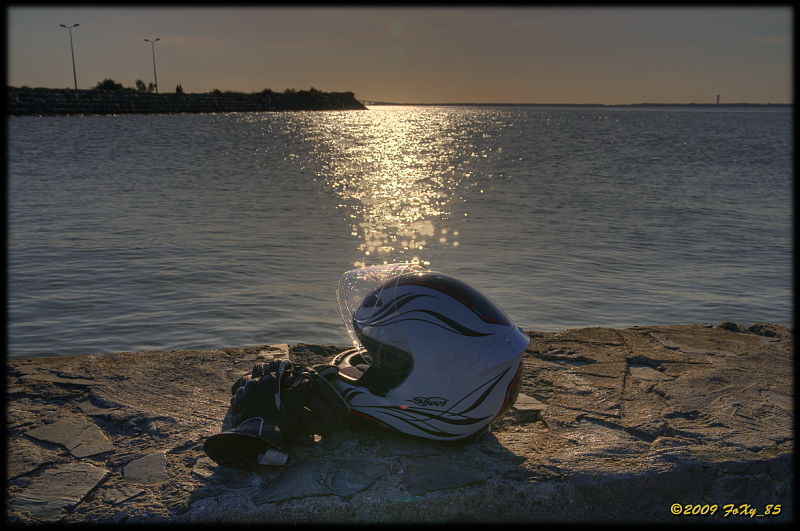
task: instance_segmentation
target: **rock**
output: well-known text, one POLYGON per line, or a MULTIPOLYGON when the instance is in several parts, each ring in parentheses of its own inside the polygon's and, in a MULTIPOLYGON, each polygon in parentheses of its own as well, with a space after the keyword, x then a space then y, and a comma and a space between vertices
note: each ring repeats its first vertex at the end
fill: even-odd
POLYGON ((123 474, 127 482, 134 483, 157 484, 163 483, 167 478, 167 474, 166 467, 167 463, 165 453, 161 451, 149 454, 135 460, 124 467, 123 474))
POLYGON ((768 323, 757 323, 747 328, 747 331, 754 334, 771 337, 784 337, 793 338, 793 330, 788 328, 768 323))
POLYGON ((109 471, 88 463, 77 462, 58 466, 48 470, 11 501, 11 512, 26 516, 34 521, 47 523, 62 521, 73 507, 77 504, 106 477, 109 471))
POLYGON ((257 362, 284 356, 301 365, 322 364, 346 347, 304 345, 278 345, 203 351, 147 351, 58 358, 11 359, 7 361, 7 437, 8 521, 12 523, 57 522, 72 524, 204 524, 268 522, 272 524, 513 523, 746 523, 754 513, 763 523, 787 523, 793 520, 793 329, 765 323, 748 327, 724 323, 720 326, 690 325, 620 329, 588 328, 557 333, 528 332, 532 342, 525 352, 522 391, 516 404, 494 424, 492 432, 473 442, 454 444, 407 437, 355 419, 344 429, 309 446, 291 447, 288 465, 246 472, 220 467, 203 453, 203 440, 229 426, 230 385, 257 362))
POLYGON ((84 418, 78 417, 68 417, 26 432, 29 437, 65 446, 75 457, 82 458, 115 450, 113 445, 96 425, 84 418))
POLYGON ((747 332, 747 328, 736 323, 726 321, 720 324, 719 327, 725 330, 743 333, 747 332))
POLYGON ((357 493, 366 489, 387 472, 387 465, 380 461, 367 461, 355 459, 335 459, 331 460, 314 460, 293 464, 282 469, 279 476, 266 484, 262 490, 253 497, 254 504, 274 503, 299 498, 330 495, 348 499, 357 493))
POLYGON ((483 467, 463 463, 456 459, 451 459, 444 457, 426 457, 409 460, 404 477, 406 487, 409 493, 414 496, 419 496, 433 491, 455 489, 466 486, 485 483, 490 475, 483 467))

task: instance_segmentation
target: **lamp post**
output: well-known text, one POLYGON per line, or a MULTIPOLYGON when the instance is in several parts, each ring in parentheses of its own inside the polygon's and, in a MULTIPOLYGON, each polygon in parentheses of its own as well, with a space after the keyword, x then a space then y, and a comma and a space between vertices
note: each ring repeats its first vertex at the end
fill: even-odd
POLYGON ((143 39, 147 42, 151 43, 153 62, 154 74, 154 78, 155 90, 157 94, 158 92, 158 85, 157 80, 156 65, 154 47, 155 42, 160 40, 160 38, 157 38, 153 40, 147 39, 143 39))
POLYGON ((77 90, 77 80, 75 64, 74 52, 72 36, 71 29, 80 25, 76 23, 75 25, 69 26, 62 24, 59 26, 64 27, 69 30, 70 39, 70 43, 72 58, 73 73, 74 79, 75 90, 77 90))

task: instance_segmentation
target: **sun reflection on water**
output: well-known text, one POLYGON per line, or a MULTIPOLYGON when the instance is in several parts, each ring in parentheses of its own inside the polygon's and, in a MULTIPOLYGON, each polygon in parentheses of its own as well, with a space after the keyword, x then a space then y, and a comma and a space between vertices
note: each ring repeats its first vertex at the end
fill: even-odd
POLYGON ((434 109, 423 111, 416 107, 413 112, 399 107, 380 107, 361 114, 354 121, 352 112, 346 119, 332 112, 315 144, 318 182, 343 200, 337 207, 344 211, 351 224, 351 235, 359 239, 359 259, 353 263, 357 267, 395 261, 415 261, 425 264, 424 250, 433 245, 455 247, 459 245, 459 231, 452 227, 455 206, 462 201, 468 188, 473 184, 471 165, 478 156, 469 140, 469 135, 453 117, 453 113, 443 113, 434 109))

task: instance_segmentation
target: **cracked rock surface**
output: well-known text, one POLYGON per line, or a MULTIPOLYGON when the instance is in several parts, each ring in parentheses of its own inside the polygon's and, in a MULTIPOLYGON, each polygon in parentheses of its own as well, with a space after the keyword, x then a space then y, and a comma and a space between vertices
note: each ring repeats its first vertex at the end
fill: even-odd
POLYGON ((248 472, 219 467, 202 452, 204 439, 227 428, 231 384, 258 361, 287 357, 300 366, 324 363, 346 347, 307 345, 277 345, 204 351, 145 351, 69 357, 6 360, 7 460, 6 522, 13 523, 280 523, 613 522, 714 523, 728 521, 792 522, 793 518, 793 330, 772 324, 724 324, 621 328, 588 328, 557 333, 527 332, 532 341, 524 355, 524 380, 520 400, 494 426, 491 433, 472 443, 448 444, 397 435, 352 419, 346 428, 309 446, 292 447, 287 465, 248 472), (676 504, 681 513, 704 510, 708 514, 674 514, 676 504))

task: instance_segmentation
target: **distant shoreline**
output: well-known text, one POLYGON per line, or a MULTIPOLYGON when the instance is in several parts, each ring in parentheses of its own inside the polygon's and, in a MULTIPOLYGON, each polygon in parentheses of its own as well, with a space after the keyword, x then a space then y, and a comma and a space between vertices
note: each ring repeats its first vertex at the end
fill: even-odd
POLYGON ((794 103, 767 103, 763 104, 753 103, 648 103, 626 104, 564 103, 399 103, 368 101, 362 101, 366 106, 412 106, 500 106, 519 107, 523 106, 532 107, 603 107, 607 108, 624 107, 685 107, 696 108, 698 107, 711 108, 753 107, 760 108, 792 108, 794 103))
POLYGON ((139 91, 131 89, 111 90, 88 89, 83 90, 18 87, 7 86, 6 116, 55 116, 86 115, 212 113, 239 112, 363 110, 369 107, 393 106, 438 107, 527 107, 531 108, 666 109, 760 109, 791 110, 793 103, 639 103, 635 104, 557 103, 404 103, 363 100, 356 99, 353 92, 328 93, 313 89, 296 91, 291 88, 278 93, 268 89, 255 93, 223 92, 218 90, 207 93, 192 93, 176 92, 158 93, 139 91))

